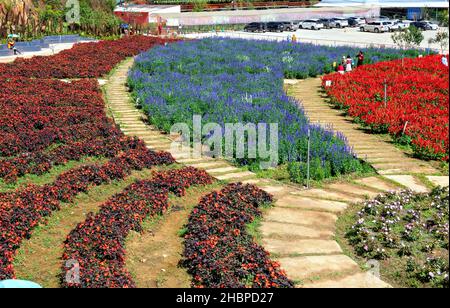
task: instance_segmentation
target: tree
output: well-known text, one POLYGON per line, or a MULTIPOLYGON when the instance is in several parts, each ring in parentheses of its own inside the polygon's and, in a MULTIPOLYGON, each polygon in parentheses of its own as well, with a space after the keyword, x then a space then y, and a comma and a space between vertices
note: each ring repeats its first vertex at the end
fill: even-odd
POLYGON ((449 42, 449 34, 447 29, 443 29, 445 30, 441 30, 437 33, 435 38, 433 38, 429 39, 429 43, 432 44, 439 44, 441 51, 442 55, 448 48, 449 42))
POLYGON ((412 26, 408 27, 405 31, 392 34, 391 38, 396 45, 403 49, 407 49, 417 47, 419 47, 422 42, 424 39, 424 37, 421 30, 416 27, 412 26))

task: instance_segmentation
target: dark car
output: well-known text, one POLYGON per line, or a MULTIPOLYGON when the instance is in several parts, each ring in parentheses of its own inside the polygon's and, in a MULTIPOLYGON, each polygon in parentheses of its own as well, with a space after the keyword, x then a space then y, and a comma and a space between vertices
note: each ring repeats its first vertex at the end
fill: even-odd
POLYGON ((267 28, 265 23, 254 22, 254 23, 247 24, 244 28, 244 31, 249 32, 261 32, 265 33, 267 30, 267 28))
POLYGON ((267 24, 267 31, 274 32, 283 32, 285 30, 285 26, 284 23, 280 22, 270 22, 268 23, 267 24))
POLYGON ((432 30, 432 26, 429 23, 422 21, 411 22, 410 26, 413 26, 421 30, 432 30))
POLYGON ((323 19, 319 19, 319 23, 322 23, 324 26, 324 28, 329 29, 330 27, 331 29, 330 24, 332 20, 327 18, 321 18, 323 19))

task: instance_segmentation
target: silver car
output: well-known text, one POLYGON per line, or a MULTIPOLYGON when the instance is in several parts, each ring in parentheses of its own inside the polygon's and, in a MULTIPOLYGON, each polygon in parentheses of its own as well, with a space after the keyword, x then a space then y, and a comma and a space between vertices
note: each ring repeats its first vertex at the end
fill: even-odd
POLYGON ((374 22, 370 22, 366 24, 361 26, 360 29, 361 32, 372 32, 379 33, 386 32, 390 31, 388 26, 388 22, 384 21, 376 21, 374 22))

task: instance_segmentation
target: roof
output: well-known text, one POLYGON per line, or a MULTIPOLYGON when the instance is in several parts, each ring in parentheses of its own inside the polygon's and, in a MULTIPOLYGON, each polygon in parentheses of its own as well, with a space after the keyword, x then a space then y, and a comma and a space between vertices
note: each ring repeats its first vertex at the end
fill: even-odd
POLYGON ((177 5, 142 5, 132 4, 128 4, 126 5, 121 5, 116 7, 114 11, 115 12, 119 12, 148 13, 155 13, 159 11, 171 8, 176 8, 181 6, 177 5))

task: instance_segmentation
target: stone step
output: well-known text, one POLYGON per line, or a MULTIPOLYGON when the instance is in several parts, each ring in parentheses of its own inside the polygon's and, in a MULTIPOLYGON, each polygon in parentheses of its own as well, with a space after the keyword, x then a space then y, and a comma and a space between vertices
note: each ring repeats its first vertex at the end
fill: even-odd
POLYGON ((324 276, 326 277, 342 275, 351 271, 358 272, 359 268, 358 264, 348 257, 344 255, 331 255, 329 256, 311 256, 289 257, 277 259, 282 267, 286 272, 288 277, 294 280, 300 281, 304 281, 309 279, 313 280, 317 280, 318 277, 324 276))
POLYGON ((263 221, 260 226, 259 230, 264 238, 279 238, 287 240, 292 239, 331 239, 335 236, 333 230, 329 229, 318 229, 313 226, 305 226, 294 224, 289 224, 281 222, 263 221))
POLYGON ((410 175, 385 175, 385 177, 406 187, 416 192, 422 193, 427 192, 429 191, 427 187, 426 187, 420 182, 417 179, 410 175))
POLYGON ((330 189, 339 192, 346 193, 363 197, 368 197, 370 198, 376 196, 379 192, 359 186, 346 183, 336 183, 325 186, 325 189, 330 189))
POLYGON ((352 203, 359 202, 363 200, 363 198, 358 197, 344 193, 321 189, 315 188, 317 189, 312 189, 302 192, 294 192, 291 194, 300 195, 306 197, 324 199, 330 199, 335 201, 348 202, 352 203))
POLYGON ((433 183, 434 185, 438 186, 445 187, 449 186, 449 177, 447 176, 427 176, 427 179, 433 183))
POLYGON ((335 213, 340 213, 344 211, 349 205, 343 202, 325 200, 321 199, 316 199, 298 196, 292 195, 286 195, 275 202, 275 204, 278 207, 292 208, 297 209, 308 210, 323 211, 335 213))
POLYGON ((239 169, 235 167, 229 166, 225 167, 217 168, 211 167, 213 168, 207 168, 206 171, 212 175, 217 175, 227 173, 227 174, 231 173, 235 173, 240 170, 239 169))
POLYGON ((342 250, 336 241, 332 240, 312 239, 292 239, 288 241, 282 239, 270 238, 265 238, 262 242, 265 249, 270 253, 279 256, 307 255, 308 254, 341 254, 342 250))
POLYGON ((364 272, 351 275, 338 279, 328 280, 316 282, 308 283, 301 286, 303 288, 391 288, 391 286, 381 280, 370 272, 364 272))
POLYGON ((244 178, 255 176, 255 174, 251 172, 245 171, 243 172, 233 173, 229 173, 224 175, 215 176, 219 180, 238 180, 244 178))
POLYGON ((335 231, 335 224, 337 220, 337 216, 331 213, 314 211, 307 211, 295 209, 287 208, 275 207, 269 211, 264 217, 264 221, 276 222, 281 223, 292 224, 310 227, 315 228, 318 230, 328 230, 335 231))
POLYGON ((209 162, 206 162, 190 164, 189 165, 193 167, 202 169, 215 167, 213 168, 215 168, 228 166, 229 164, 227 162, 223 161, 213 161, 209 162))
POLYGON ((364 185, 380 191, 388 191, 398 189, 400 188, 389 182, 383 180, 377 177, 369 177, 367 178, 359 179, 354 182, 356 182, 362 185, 364 185))

